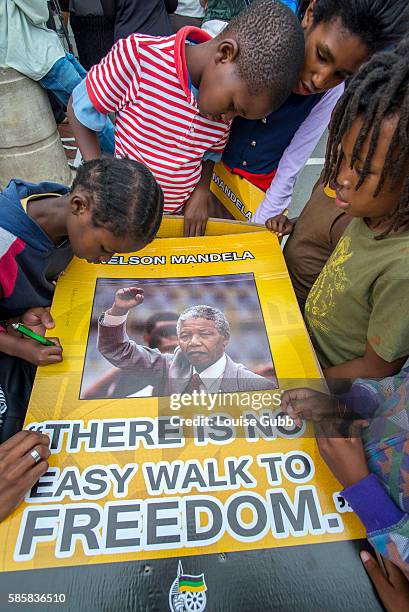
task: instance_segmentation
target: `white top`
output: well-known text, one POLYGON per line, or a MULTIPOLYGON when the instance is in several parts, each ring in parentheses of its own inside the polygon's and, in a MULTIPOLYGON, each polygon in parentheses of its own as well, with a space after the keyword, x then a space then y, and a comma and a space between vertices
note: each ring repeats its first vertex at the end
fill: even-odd
POLYGON ((206 13, 201 5, 199 0, 178 0, 178 6, 175 12, 177 14, 190 17, 203 18, 206 13))

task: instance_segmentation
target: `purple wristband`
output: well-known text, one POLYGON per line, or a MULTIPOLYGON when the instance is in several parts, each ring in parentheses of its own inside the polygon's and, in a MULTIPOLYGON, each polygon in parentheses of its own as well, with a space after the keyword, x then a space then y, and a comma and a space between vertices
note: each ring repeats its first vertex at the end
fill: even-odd
POLYGON ((370 474, 354 485, 341 491, 341 495, 345 498, 366 528, 369 533, 376 531, 383 530, 398 523, 405 514, 396 505, 390 497, 384 487, 379 481, 375 474, 370 474))

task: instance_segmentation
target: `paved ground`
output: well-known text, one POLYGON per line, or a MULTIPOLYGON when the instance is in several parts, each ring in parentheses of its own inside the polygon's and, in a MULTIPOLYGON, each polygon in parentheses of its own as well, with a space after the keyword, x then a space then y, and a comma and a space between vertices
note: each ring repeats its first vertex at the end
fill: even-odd
POLYGON ((322 170, 327 138, 327 132, 325 132, 312 155, 308 163, 300 175, 296 184, 292 201, 289 210, 289 218, 298 216, 310 196, 312 189, 322 170))

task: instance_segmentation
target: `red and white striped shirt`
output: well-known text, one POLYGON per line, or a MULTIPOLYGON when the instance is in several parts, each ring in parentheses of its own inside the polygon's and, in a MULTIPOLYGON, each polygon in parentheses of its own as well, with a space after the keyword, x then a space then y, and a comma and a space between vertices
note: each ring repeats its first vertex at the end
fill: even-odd
POLYGON ((230 126, 222 122, 212 121, 200 115, 195 97, 189 87, 185 55, 186 38, 199 43, 207 41, 211 38, 205 31, 193 27, 184 27, 177 34, 167 37, 156 37, 134 34, 117 42, 108 55, 89 71, 86 81, 88 95, 94 107, 101 113, 116 112, 115 139, 115 156, 127 157, 143 163, 149 168, 162 188, 165 196, 165 212, 178 212, 192 193, 201 176, 203 156, 206 151, 222 152, 226 143, 230 126))

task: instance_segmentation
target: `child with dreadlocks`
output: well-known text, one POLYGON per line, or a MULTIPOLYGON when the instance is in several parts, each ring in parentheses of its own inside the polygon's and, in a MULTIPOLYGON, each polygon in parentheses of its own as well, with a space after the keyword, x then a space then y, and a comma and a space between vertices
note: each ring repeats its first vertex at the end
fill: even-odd
POLYGON ((361 377, 381 378, 395 374, 400 370, 409 354, 409 319, 407 312, 409 293, 409 40, 405 39, 394 51, 376 54, 357 74, 337 105, 331 122, 324 177, 324 182, 333 181, 336 189, 336 205, 353 218, 311 290, 306 303, 305 316, 307 325, 326 377, 350 379, 361 377))
POLYGON ((172 36, 163 38, 134 34, 117 42, 109 54, 97 65, 92 68, 84 82, 77 87, 68 110, 69 118, 84 159, 99 157, 101 153, 96 133, 103 128, 109 112, 116 112, 115 141, 115 156, 135 159, 147 165, 163 189, 165 200, 165 212, 185 214, 185 236, 204 234, 208 213, 209 188, 215 159, 219 158, 227 139, 232 119, 238 115, 254 119, 262 118, 281 105, 288 96, 296 82, 302 65, 304 44, 300 25, 291 10, 276 0, 255 0, 249 7, 231 21, 225 30, 215 39, 199 28, 185 27, 172 36))

